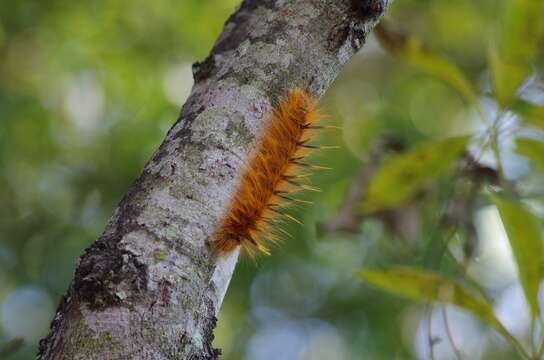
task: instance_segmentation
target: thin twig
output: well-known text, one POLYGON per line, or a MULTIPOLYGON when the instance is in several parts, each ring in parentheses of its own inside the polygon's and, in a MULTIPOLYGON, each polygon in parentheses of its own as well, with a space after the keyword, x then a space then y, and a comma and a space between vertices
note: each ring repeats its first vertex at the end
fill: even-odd
POLYGON ((427 338, 430 354, 430 356, 431 360, 435 360, 434 351, 435 339, 433 339, 432 332, 432 318, 433 306, 430 304, 426 306, 427 324, 427 338))
POLYGON ((449 324, 446 305, 441 306, 442 310, 442 314, 444 325, 448 339, 457 359, 458 360, 462 360, 463 358, 462 354, 458 348, 457 348, 453 338, 449 324))

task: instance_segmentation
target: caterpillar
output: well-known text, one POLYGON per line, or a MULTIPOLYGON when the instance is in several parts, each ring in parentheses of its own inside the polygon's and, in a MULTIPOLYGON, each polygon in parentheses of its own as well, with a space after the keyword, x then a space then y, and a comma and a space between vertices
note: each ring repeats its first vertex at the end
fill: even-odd
POLYGON ((303 183, 303 179, 309 175, 308 171, 314 169, 327 169, 324 167, 306 163, 302 161, 312 149, 325 148, 308 144, 314 130, 330 126, 315 125, 322 119, 311 96, 304 89, 294 88, 275 106, 255 151, 245 168, 238 187, 219 226, 215 236, 214 249, 217 254, 225 254, 240 246, 250 254, 256 251, 270 255, 268 244, 278 242, 278 231, 289 236, 287 232, 277 225, 278 217, 282 216, 297 223, 301 222, 283 211, 285 206, 294 203, 305 204, 310 202, 291 196, 295 192, 302 190, 319 191, 316 187, 303 183))

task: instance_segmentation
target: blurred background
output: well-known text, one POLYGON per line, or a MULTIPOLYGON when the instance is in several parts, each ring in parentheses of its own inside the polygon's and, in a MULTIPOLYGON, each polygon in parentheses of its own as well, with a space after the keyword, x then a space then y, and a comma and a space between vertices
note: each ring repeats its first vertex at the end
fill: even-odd
MULTIPOLYGON (((539 345, 540 327, 531 315, 518 274, 518 268, 499 212, 486 194, 491 188, 510 188, 538 220, 544 213, 543 164, 542 127, 544 94, 541 31, 527 31, 524 38, 507 38, 505 29, 524 29, 538 1, 504 0, 407 0, 394 2, 378 34, 370 36, 364 49, 351 61, 319 104, 331 122, 343 129, 324 131, 316 142, 341 148, 320 152, 313 157, 315 162, 335 169, 314 175, 312 181, 324 191, 304 196, 315 204, 292 211, 305 225, 286 226, 295 239, 286 238, 272 256, 240 261, 219 316, 215 345, 223 349, 223 359, 278 360, 340 359, 518 359, 519 351, 482 320, 459 307, 423 305, 364 284, 354 273, 360 269, 401 265, 431 270, 469 284, 488 296, 498 319, 526 350, 539 345), (405 160, 405 171, 417 174, 409 189, 402 188, 406 173, 380 175, 392 197, 365 208, 365 191, 384 162, 410 152, 420 144, 440 144, 446 138, 464 139, 463 146, 418 148, 432 158, 426 167, 438 170, 422 174, 413 156, 405 160), (508 110, 515 91, 523 104, 508 110), (506 62, 512 43, 521 53, 506 62)), ((192 86, 191 63, 205 58, 238 0, 186 0, 182 1, 100 0, 81 2, 61 0, 0 1, 0 359, 34 359, 39 339, 45 335, 61 295, 65 292, 79 254, 100 235, 114 208, 173 123, 192 86)), ((369 187, 380 193, 380 184, 369 187)))

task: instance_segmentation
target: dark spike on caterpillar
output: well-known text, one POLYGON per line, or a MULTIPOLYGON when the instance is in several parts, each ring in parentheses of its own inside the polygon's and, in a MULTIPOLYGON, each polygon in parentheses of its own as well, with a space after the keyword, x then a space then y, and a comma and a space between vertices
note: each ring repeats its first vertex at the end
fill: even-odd
POLYGON ((324 167, 300 162, 306 158, 309 152, 320 147, 308 145, 314 130, 334 127, 315 124, 323 117, 316 109, 315 102, 307 92, 295 87, 274 109, 254 154, 246 166, 238 188, 231 201, 226 214, 215 235, 214 249, 217 254, 227 253, 240 246, 250 254, 254 253, 255 249, 265 254, 270 254, 268 244, 279 241, 274 231, 289 234, 284 230, 279 228, 277 223, 282 217, 300 224, 300 221, 283 210, 289 203, 299 204, 311 203, 287 195, 302 190, 321 191, 313 186, 300 183, 310 174, 298 172, 303 170, 329 169, 324 167))

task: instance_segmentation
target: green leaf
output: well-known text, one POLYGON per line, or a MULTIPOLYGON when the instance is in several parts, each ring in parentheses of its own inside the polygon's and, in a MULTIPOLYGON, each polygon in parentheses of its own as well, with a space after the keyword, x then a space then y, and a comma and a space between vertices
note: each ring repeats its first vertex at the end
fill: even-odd
POLYGON ((503 335, 510 339, 511 336, 494 314, 492 305, 484 299, 473 295, 463 288, 461 284, 451 279, 445 278, 438 274, 422 270, 400 266, 385 270, 365 270, 357 273, 358 277, 365 282, 373 285, 393 294, 403 296, 418 301, 429 303, 439 303, 455 305, 473 314, 484 322, 492 326, 496 329, 503 335))
POLYGON ((395 207, 410 199, 414 194, 423 189, 436 178, 445 173, 460 156, 467 146, 470 137, 465 136, 445 139, 419 145, 407 152, 393 157, 380 168, 369 185, 361 206, 362 212, 369 213, 395 207))
POLYGON ((544 265, 544 248, 543 241, 541 237, 541 225, 539 219, 528 209, 520 203, 493 195, 492 200, 498 209, 512 249, 513 254, 517 264, 519 278, 522 286, 528 303, 534 316, 539 313, 538 306, 538 292, 543 275, 544 265))
POLYGON ((526 139, 520 138, 516 142, 518 152, 523 155, 529 158, 533 166, 544 172, 544 142, 539 141, 530 139, 526 139))
POLYGON ((544 2, 540 0, 508 0, 503 13, 498 42, 491 50, 490 61, 495 92, 501 105, 506 106, 514 99, 517 90, 523 81, 531 73, 531 64, 538 47, 538 42, 542 33, 544 23, 541 19, 544 9, 544 2))
POLYGON ((509 106, 512 102, 520 85, 528 75, 528 69, 523 65, 513 62, 509 62, 503 59, 496 48, 491 48, 489 54, 489 60, 494 92, 499 104, 504 107, 509 106))
POLYGON ((519 62, 529 62, 537 51, 538 43, 543 30, 543 24, 541 19, 544 12, 544 3, 540 0, 508 0, 502 16, 501 37, 500 50, 506 59, 519 62))
POLYGON ((518 100, 511 106, 511 110, 512 110, 520 115, 527 124, 536 126, 544 130, 544 106, 540 106, 523 100, 518 100))

